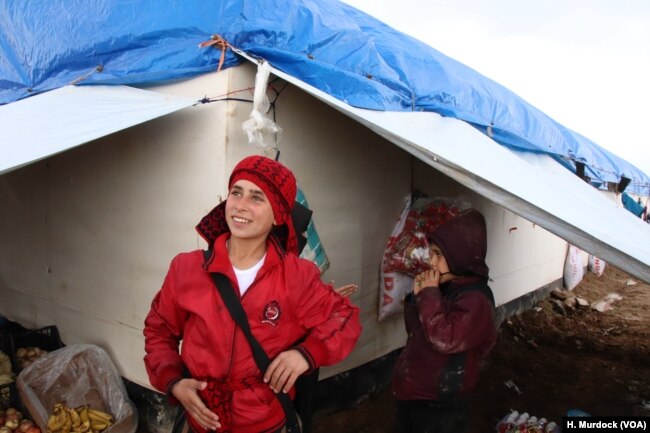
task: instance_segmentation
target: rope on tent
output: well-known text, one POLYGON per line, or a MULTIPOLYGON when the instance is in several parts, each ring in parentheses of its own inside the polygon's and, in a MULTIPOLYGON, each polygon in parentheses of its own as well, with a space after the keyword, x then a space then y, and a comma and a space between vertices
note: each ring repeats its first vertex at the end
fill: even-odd
POLYGON ((104 68, 103 65, 99 65, 95 67, 92 70, 85 74, 69 82, 67 85, 75 85, 84 80, 95 73, 96 72, 103 72, 104 68))
POLYGON ((217 71, 218 72, 220 71, 223 65, 225 58, 225 54, 228 47, 233 48, 228 42, 219 35, 216 34, 211 36, 210 40, 202 42, 198 45, 200 49, 201 48, 212 46, 216 47, 221 49, 221 53, 217 71))
MULTIPOLYGON (((231 91, 226 93, 211 97, 206 95, 202 99, 197 101, 195 105, 215 102, 230 101, 234 101, 251 103, 255 102, 251 99, 238 98, 230 96, 240 93, 247 92, 253 95, 254 91, 254 87, 247 87, 240 89, 231 91)), ((275 105, 280 96, 287 87, 289 83, 285 82, 283 86, 278 90, 274 85, 275 82, 282 80, 278 77, 276 77, 268 84, 268 90, 272 90, 275 95, 274 99, 269 102, 274 111, 274 122, 275 120, 275 105)))

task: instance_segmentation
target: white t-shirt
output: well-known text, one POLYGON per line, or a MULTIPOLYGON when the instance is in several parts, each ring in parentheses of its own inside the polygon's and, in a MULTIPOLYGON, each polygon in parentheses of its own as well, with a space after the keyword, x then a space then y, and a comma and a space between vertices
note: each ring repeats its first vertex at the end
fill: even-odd
POLYGON ((255 278, 257 273, 262 266, 265 260, 266 253, 257 263, 250 268, 244 270, 238 269, 233 266, 233 269, 237 279, 241 295, 243 296, 253 282, 255 278))

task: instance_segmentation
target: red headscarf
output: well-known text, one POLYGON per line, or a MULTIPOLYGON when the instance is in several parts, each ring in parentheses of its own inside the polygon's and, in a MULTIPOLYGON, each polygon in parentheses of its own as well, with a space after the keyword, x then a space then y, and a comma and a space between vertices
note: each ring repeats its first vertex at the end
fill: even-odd
MULTIPOLYGON (((279 162, 264 156, 256 155, 245 158, 236 165, 230 177, 228 186, 229 190, 235 182, 242 179, 247 180, 255 184, 265 193, 272 207, 275 223, 279 225, 286 225, 287 233, 286 245, 284 246, 288 252, 298 253, 298 244, 291 215, 291 211, 294 205, 297 189, 295 177, 291 171, 279 162)), ((196 229, 206 240, 211 245, 220 234, 228 230, 225 218, 224 204, 220 204, 201 220, 196 229)))

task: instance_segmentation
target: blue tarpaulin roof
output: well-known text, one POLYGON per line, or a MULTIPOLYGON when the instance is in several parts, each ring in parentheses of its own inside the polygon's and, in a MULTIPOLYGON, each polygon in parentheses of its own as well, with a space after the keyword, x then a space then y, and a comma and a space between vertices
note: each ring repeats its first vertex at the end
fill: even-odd
MULTIPOLYGON (((7 103, 70 84, 144 84, 182 78, 216 70, 222 52, 214 47, 200 48, 198 44, 218 35, 235 47, 253 56, 264 58, 274 67, 356 107, 386 111, 431 111, 466 121, 488 134, 499 143, 517 149, 550 154, 575 171, 575 161, 585 163, 587 177, 598 182, 619 182, 622 176, 631 179, 627 191, 650 196, 650 178, 633 165, 558 123, 504 87, 410 36, 401 33, 360 11, 336 0, 269 0, 262 2, 238 0, 208 0, 197 2, 142 0, 96 0, 89 2, 8 0, 0 3, 0 103, 7 103)), ((229 49, 223 62, 226 68, 238 64, 242 60, 229 49)))

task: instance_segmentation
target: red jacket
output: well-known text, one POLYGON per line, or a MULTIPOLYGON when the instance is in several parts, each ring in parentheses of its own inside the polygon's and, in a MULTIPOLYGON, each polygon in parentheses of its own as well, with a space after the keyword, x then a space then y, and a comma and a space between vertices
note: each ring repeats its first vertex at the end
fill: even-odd
MULTIPOLYGON (((215 240, 213 256, 205 270, 203 252, 199 250, 181 254, 174 258, 161 289, 155 297, 145 323, 145 364, 152 385, 163 392, 183 374, 183 367, 187 368, 191 377, 209 382, 208 389, 200 394, 207 406, 218 414, 223 427, 217 431, 231 431, 235 433, 254 433, 274 431, 285 423, 285 415, 271 388, 262 382, 262 375, 255 364, 248 341, 232 319, 208 272, 217 272, 227 275, 235 289, 239 291, 225 243, 230 234, 226 233, 215 240), (179 356, 179 343, 182 339, 182 349, 179 356)), ((358 308, 321 281, 318 268, 311 262, 283 252, 273 239, 269 238, 266 258, 254 281, 241 299, 253 333, 271 360, 283 351, 295 346, 309 362, 311 369, 340 362, 352 350, 361 331, 358 308)), ((197 433, 203 431, 196 422, 190 421, 197 433)))
POLYGON ((467 394, 475 388, 479 373, 480 361, 486 356, 496 340, 497 331, 494 321, 494 303, 484 294, 490 290, 482 277, 469 276, 456 279, 442 286, 442 291, 434 287, 425 288, 417 295, 409 295, 405 301, 405 322, 408 335, 406 345, 399 357, 394 370, 392 384, 393 392, 398 400, 441 400, 441 391, 450 393, 449 397, 467 394), (450 357, 456 354, 462 354, 457 368, 450 369, 450 357), (476 290, 466 290, 471 287, 476 290))

